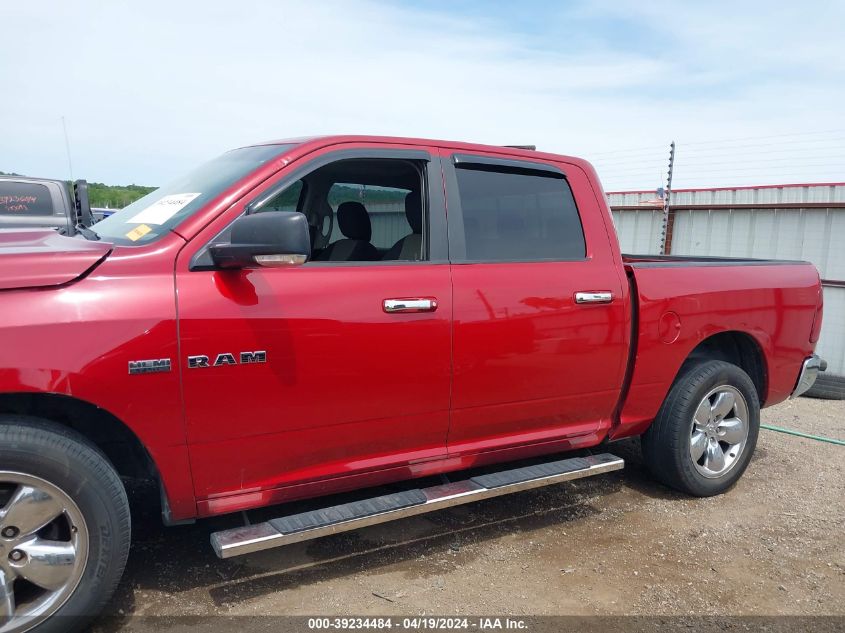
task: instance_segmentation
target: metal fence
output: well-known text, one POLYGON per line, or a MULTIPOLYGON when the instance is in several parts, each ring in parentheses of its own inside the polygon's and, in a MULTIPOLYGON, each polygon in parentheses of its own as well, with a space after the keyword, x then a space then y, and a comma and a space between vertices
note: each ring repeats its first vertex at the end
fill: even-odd
MULTIPOLYGON (((825 307, 824 323, 818 347, 819 353, 828 360, 830 373, 845 375, 845 183, 750 187, 678 190, 672 192, 668 223, 666 252, 679 255, 701 255, 808 260, 816 265, 823 280, 825 307)), ((655 192, 608 192, 609 201, 623 252, 655 254, 660 252, 663 217, 662 200, 656 199, 655 192)))

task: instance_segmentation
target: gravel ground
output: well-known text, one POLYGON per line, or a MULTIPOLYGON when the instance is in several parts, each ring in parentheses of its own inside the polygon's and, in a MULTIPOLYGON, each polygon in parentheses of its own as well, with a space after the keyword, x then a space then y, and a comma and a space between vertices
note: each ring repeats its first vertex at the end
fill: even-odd
MULTIPOLYGON (((842 538, 845 515, 845 447, 762 430, 756 453, 747 473, 728 494, 708 499, 691 499, 651 482, 641 465, 638 442, 617 443, 610 448, 629 462, 624 471, 526 492, 225 561, 216 559, 207 541, 211 531, 237 525, 238 516, 202 521, 192 526, 162 528, 155 509, 135 516, 133 548, 127 572, 108 611, 115 616, 96 627, 104 631, 129 630, 134 615, 410 615, 430 614, 709 615, 845 615, 845 545, 842 538)), ((845 403, 802 398, 763 411, 763 422, 845 440, 845 403)), ((143 500, 148 493, 140 490, 134 496, 143 500)))

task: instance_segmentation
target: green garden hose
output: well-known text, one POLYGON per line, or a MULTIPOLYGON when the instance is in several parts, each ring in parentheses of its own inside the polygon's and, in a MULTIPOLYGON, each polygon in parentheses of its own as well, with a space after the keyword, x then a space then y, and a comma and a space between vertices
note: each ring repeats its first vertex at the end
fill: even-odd
POLYGON ((809 434, 786 428, 765 424, 760 424, 761 428, 792 435, 829 443, 845 446, 845 441, 816 435, 809 434))

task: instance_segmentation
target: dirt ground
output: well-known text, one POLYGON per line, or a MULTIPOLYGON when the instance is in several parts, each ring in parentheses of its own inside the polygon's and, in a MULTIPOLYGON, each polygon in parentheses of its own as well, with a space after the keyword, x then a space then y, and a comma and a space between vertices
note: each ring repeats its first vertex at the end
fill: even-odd
MULTIPOLYGON (((134 516, 134 542, 126 575, 108 610, 114 615, 105 631, 129 630, 132 615, 273 615, 568 614, 572 615, 689 614, 740 615, 845 614, 845 447, 762 429, 754 460, 738 485, 724 496, 694 500, 652 483, 641 466, 637 441, 615 444, 609 449, 629 461, 623 471, 526 492, 225 561, 217 560, 208 543, 210 532, 238 524, 238 516, 202 521, 192 526, 163 528, 155 512, 134 516)), ((764 411, 762 422, 845 440, 845 403, 801 398, 764 411)))

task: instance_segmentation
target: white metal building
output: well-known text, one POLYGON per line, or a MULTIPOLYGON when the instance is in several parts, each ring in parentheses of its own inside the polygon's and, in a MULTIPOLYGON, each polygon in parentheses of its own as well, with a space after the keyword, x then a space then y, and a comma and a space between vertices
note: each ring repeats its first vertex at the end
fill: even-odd
MULTIPOLYGON (((667 253, 681 255, 701 255, 805 260, 813 262, 819 269, 824 289, 825 306, 823 328, 817 352, 829 362, 829 373, 845 376, 845 182, 816 184, 794 184, 725 188, 676 190, 671 193, 667 253)), ((653 191, 608 192, 609 200, 623 253, 656 254, 660 252, 663 215, 662 203, 653 191)))

